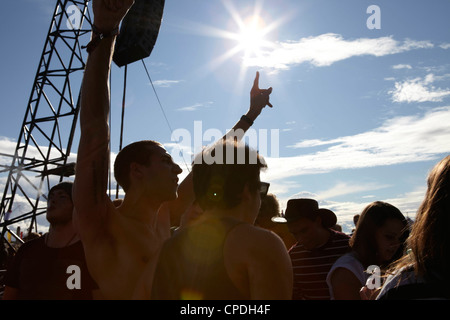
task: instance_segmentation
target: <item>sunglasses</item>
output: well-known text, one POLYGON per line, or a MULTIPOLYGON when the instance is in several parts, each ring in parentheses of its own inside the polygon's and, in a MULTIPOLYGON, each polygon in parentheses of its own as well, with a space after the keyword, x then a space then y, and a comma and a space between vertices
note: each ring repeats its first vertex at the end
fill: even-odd
POLYGON ((267 194, 269 189, 270 183, 264 182, 260 182, 260 196, 262 200, 267 194))

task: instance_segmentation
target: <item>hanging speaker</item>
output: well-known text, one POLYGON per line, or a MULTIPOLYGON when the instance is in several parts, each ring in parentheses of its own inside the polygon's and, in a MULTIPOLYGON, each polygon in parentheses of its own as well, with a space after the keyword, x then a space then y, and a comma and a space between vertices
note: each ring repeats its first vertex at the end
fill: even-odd
POLYGON ((115 49, 113 57, 113 61, 120 67, 148 57, 151 53, 156 42, 162 19, 165 0, 135 0, 134 4, 130 9, 122 22, 119 35, 116 40, 115 49))

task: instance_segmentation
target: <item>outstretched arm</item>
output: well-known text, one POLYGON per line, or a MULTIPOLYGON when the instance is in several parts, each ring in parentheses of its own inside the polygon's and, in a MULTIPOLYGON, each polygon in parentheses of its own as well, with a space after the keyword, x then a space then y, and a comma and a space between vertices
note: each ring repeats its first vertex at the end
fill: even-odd
POLYGON ((270 95, 272 91, 272 87, 265 89, 259 89, 259 72, 256 72, 256 74, 253 85, 250 92, 250 106, 248 111, 244 116, 245 120, 241 118, 227 134, 224 138, 233 133, 241 129, 243 132, 242 136, 237 136, 238 140, 242 139, 243 135, 251 126, 256 119, 260 114, 263 108, 267 105, 272 108, 273 106, 269 101, 270 95))
MULTIPOLYGON (((110 204, 106 194, 109 164, 109 133, 108 126, 109 104, 109 76, 115 39, 115 35, 111 35, 99 40, 95 47, 90 47, 82 84, 81 99, 80 122, 81 133, 78 150, 75 180, 73 191, 73 199, 76 211, 75 218, 79 231, 84 234, 94 232, 104 221, 108 212, 107 208, 110 204)), ((119 26, 121 20, 135 0, 93 0, 94 24, 98 32, 108 35, 119 26)), ((96 36, 94 33, 91 39, 95 40, 96 36)))
MULTIPOLYGON (((267 105, 273 107, 269 101, 269 98, 273 88, 263 89, 259 89, 259 72, 257 72, 250 93, 250 107, 245 115, 246 119, 239 119, 230 131, 228 131, 222 139, 233 137, 236 137, 239 142, 256 119, 260 114, 263 108, 267 105)), ((179 225, 181 217, 193 202, 195 197, 193 188, 192 171, 186 177, 179 186, 178 193, 178 197, 176 200, 163 204, 164 211, 168 213, 170 212, 171 225, 179 225), (169 206, 169 210, 164 209, 165 206, 169 206)), ((159 213, 163 213, 161 209, 159 213)))

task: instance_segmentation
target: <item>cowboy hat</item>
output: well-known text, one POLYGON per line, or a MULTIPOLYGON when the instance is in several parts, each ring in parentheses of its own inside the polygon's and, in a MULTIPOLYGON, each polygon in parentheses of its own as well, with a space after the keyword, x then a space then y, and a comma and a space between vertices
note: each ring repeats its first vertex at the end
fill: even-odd
POLYGON ((286 210, 284 215, 275 217, 272 218, 272 221, 279 223, 288 223, 293 222, 303 217, 313 220, 320 216, 322 220, 322 224, 325 228, 329 228, 334 226, 337 222, 337 218, 333 211, 327 209, 319 208, 319 205, 317 201, 313 199, 290 199, 288 201, 286 210))

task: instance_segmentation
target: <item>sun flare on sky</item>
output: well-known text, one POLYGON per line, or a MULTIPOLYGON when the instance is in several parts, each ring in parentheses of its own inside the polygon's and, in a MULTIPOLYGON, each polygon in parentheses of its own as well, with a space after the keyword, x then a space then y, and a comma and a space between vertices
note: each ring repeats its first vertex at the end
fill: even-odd
POLYGON ((253 7, 242 8, 238 10, 233 2, 228 0, 221 1, 230 17, 230 23, 224 28, 218 28, 210 26, 203 26, 203 33, 213 37, 229 40, 229 48, 209 63, 209 69, 215 70, 216 68, 232 58, 237 58, 240 62, 242 72, 250 66, 252 60, 257 60, 262 58, 275 47, 273 36, 282 23, 288 18, 289 14, 283 17, 276 19, 270 16, 269 11, 257 0, 253 7))
MULTIPOLYGON (((217 19, 213 19, 214 23, 207 25, 200 24, 196 21, 189 22, 193 32, 200 35, 215 38, 215 45, 210 47, 218 53, 212 59, 203 63, 196 71, 200 77, 206 77, 212 74, 221 74, 217 71, 226 64, 231 64, 238 68, 238 70, 233 69, 237 96, 246 86, 244 82, 251 68, 252 78, 255 67, 257 67, 259 71, 263 71, 267 57, 273 57, 279 44, 277 39, 281 26, 294 17, 294 11, 284 12, 279 15, 261 0, 257 0, 252 4, 243 4, 240 1, 220 0, 225 9, 220 14, 217 19), (221 45, 217 46, 220 41, 221 45)), ((231 65, 226 71, 231 71, 231 65)))
POLYGON ((250 57, 254 56, 258 57, 262 55, 264 48, 270 47, 270 42, 265 39, 265 37, 269 30, 266 26, 263 19, 259 15, 254 15, 245 19, 240 26, 240 32, 235 34, 235 39, 237 42, 237 50, 244 52, 244 59, 250 57))

